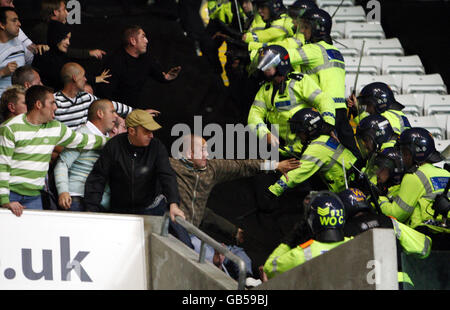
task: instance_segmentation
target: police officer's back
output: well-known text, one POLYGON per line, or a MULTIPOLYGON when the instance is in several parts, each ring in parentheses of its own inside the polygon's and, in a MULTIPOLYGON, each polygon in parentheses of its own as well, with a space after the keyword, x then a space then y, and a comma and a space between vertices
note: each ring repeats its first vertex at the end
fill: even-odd
POLYGON ((271 254, 264 265, 264 271, 269 279, 277 275, 287 271, 332 249, 352 239, 344 236, 343 229, 345 221, 344 214, 344 207, 338 196, 328 191, 322 191, 312 198, 309 207, 309 211, 305 221, 309 228, 309 230, 312 234, 312 238, 304 243, 291 246, 285 243, 281 243, 271 254))

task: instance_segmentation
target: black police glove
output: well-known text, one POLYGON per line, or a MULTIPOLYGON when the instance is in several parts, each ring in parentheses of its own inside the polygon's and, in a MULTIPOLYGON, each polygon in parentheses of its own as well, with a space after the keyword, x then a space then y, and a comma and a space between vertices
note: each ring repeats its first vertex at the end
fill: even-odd
POLYGON ((271 213, 278 209, 278 197, 271 192, 268 188, 266 188, 263 193, 262 198, 260 201, 259 210, 263 213, 271 213))
POLYGON ((322 127, 321 133, 326 135, 330 135, 331 133, 331 132, 335 131, 335 127, 332 125, 326 122, 324 122, 324 125, 322 127))
POLYGON ((358 115, 358 110, 356 106, 352 106, 348 108, 349 110, 349 115, 353 116, 353 118, 356 118, 358 115))
POLYGON ((225 40, 228 43, 226 44, 232 45, 239 48, 243 49, 247 51, 248 49, 248 43, 245 42, 240 39, 235 39, 231 37, 226 37, 225 40))

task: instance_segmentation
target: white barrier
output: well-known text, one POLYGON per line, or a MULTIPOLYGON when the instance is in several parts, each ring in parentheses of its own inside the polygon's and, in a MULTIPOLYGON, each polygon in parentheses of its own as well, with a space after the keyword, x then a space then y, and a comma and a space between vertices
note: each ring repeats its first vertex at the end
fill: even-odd
POLYGON ((2 209, 0 213, 0 289, 51 290, 95 290, 99 289, 140 290, 149 288, 148 242, 149 235, 144 230, 144 217, 128 215, 104 215, 96 213, 67 212, 59 211, 24 211, 21 217, 17 217, 8 210, 2 209))

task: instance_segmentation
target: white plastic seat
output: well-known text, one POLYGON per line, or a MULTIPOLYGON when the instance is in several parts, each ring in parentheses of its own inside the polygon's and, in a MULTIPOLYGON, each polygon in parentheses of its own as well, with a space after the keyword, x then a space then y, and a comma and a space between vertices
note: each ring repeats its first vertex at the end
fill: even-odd
MULTIPOLYGON (((381 74, 381 59, 378 60, 378 61, 374 59, 370 56, 363 56, 361 60, 360 70, 360 74, 366 74, 377 75, 381 74)), ((355 74, 357 73, 360 60, 360 57, 346 57, 344 58, 345 62, 345 67, 346 73, 355 74)))
POLYGON ((423 116, 424 105, 423 100, 423 95, 407 94, 402 94, 394 96, 396 97, 394 98, 399 102, 405 106, 405 108, 401 111, 403 112, 407 115, 415 116, 415 117, 419 116, 423 116))
POLYGON ((361 5, 356 6, 341 6, 336 12, 337 6, 327 6, 322 9, 326 11, 332 16, 335 14, 333 20, 338 23, 349 22, 366 22, 366 15, 364 9, 361 5))
MULTIPOLYGON (((328 6, 336 6, 340 5, 341 1, 342 0, 317 0, 316 3, 317 4, 319 8, 324 8, 328 6)), ((342 6, 353 6, 355 5, 355 1, 353 0, 345 0, 342 2, 342 6)), ((283 2, 286 6, 287 1, 284 0, 283 2)), ((292 2, 294 2, 293 0, 292 2)))
POLYGON ((346 72, 345 83, 345 89, 346 87, 345 94, 346 98, 348 98, 351 94, 353 90, 354 86, 354 82, 356 77, 356 74, 350 74, 352 73, 347 74, 346 72))
POLYGON ((402 85, 403 93, 407 94, 410 93, 432 93, 443 94, 443 95, 447 94, 447 88, 443 81, 441 75, 437 73, 438 74, 418 75, 403 75, 402 85))
POLYGON ((425 94, 424 97, 424 115, 445 114, 450 114, 450 95, 430 94, 425 94))
POLYGON ((355 57, 360 55, 360 48, 353 39, 348 39, 340 38, 342 39, 333 40, 333 45, 337 48, 338 48, 341 53, 344 57, 355 57))
MULTIPOLYGON (((446 140, 448 139, 444 140, 436 140, 435 143, 435 147, 438 152, 442 153, 446 148, 450 146, 450 140, 446 140)), ((450 159, 449 157, 448 159, 450 159)))
POLYGON ((360 74, 357 85, 357 92, 355 93, 359 94, 359 93, 363 87, 371 83, 378 82, 382 82, 390 86, 395 96, 396 95, 401 93, 401 86, 397 81, 392 75, 374 75, 360 74))
POLYGON ((408 74, 425 75, 425 69, 418 55, 413 55, 409 56, 382 56, 382 74, 408 74))
POLYGON ((446 131, 447 115, 436 116, 438 115, 430 115, 428 116, 422 116, 418 117, 408 116, 408 119, 412 127, 421 127, 426 129, 432 134, 435 139, 440 140, 446 140, 446 131))
POLYGON ((334 19, 332 22, 332 27, 330 35, 333 39, 340 39, 344 38, 345 34, 345 23, 336 23, 336 22, 334 19))
POLYGON ((371 56, 404 56, 404 50, 398 38, 391 38, 389 39, 366 39, 364 50, 364 55, 371 56))
POLYGON ((385 39, 385 34, 381 24, 377 23, 368 23, 366 22, 362 23, 349 22, 345 22, 345 38, 362 39, 385 39))

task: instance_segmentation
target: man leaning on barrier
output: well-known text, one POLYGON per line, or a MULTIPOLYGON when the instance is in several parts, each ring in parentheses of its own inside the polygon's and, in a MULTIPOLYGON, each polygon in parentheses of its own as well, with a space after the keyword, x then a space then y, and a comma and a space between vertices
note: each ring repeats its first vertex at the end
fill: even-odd
POLYGON ((207 142, 201 136, 191 135, 187 135, 183 137, 183 148, 182 153, 179 159, 170 158, 170 163, 176 174, 177 178, 181 201, 180 206, 185 213, 187 220, 197 227, 209 229, 217 230, 225 235, 232 236, 236 239, 238 245, 242 240, 242 231, 233 224, 222 218, 206 207, 208 198, 215 185, 240 178, 251 177, 264 171, 275 170, 283 174, 299 166, 299 161, 295 159, 291 159, 280 162, 272 162, 257 159, 251 160, 208 159, 207 142))
POLYGON ((175 173, 170 165, 167 150, 161 141, 154 136, 153 132, 161 128, 149 113, 143 110, 135 109, 127 116, 126 121, 127 132, 115 136, 106 144, 92 170, 86 180, 84 192, 84 201, 86 210, 92 212, 104 212, 128 214, 153 215, 163 215, 165 211, 169 210, 171 219, 169 231, 193 249, 187 232, 179 224, 175 223, 175 215, 184 218, 184 212, 179 209, 180 200, 175 173), (109 211, 105 209, 101 204, 103 194, 108 182, 111 192, 109 211))

